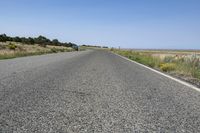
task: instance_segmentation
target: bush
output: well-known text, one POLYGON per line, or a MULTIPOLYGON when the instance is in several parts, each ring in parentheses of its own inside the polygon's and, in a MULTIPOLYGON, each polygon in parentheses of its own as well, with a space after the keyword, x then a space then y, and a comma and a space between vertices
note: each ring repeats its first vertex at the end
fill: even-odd
POLYGON ((14 50, 18 47, 13 43, 9 43, 8 47, 10 50, 14 50))
POLYGON ((173 63, 165 63, 160 65, 160 69, 165 72, 174 71, 176 67, 177 66, 173 63))
POLYGON ((51 48, 51 52, 56 53, 58 52, 56 48, 51 48))
POLYGON ((65 52, 65 49, 61 49, 58 51, 62 52, 65 52))

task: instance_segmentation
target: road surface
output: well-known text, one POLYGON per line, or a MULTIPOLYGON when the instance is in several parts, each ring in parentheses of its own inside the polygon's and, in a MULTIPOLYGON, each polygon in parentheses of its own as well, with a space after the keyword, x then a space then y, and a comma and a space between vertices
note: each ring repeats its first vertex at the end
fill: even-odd
POLYGON ((20 58, 0 61, 0 132, 6 132, 29 133, 33 132, 46 133, 51 133, 55 132, 64 133, 81 133, 102 132, 106 133, 159 132, 200 132, 200 93, 197 91, 183 85, 163 76, 106 51, 89 51, 77 52, 53 54, 38 56, 20 58))

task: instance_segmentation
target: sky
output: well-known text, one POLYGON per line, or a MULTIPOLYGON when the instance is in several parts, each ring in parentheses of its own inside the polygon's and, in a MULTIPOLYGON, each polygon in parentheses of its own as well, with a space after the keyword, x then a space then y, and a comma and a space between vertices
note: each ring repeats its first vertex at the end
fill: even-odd
POLYGON ((84 44, 89 45, 103 45, 111 47, 131 48, 154 49, 200 49, 200 0, 0 0, 0 34, 5 33, 10 36, 27 36, 35 37, 42 35, 52 39, 56 38, 63 42, 72 42, 80 45, 84 44))

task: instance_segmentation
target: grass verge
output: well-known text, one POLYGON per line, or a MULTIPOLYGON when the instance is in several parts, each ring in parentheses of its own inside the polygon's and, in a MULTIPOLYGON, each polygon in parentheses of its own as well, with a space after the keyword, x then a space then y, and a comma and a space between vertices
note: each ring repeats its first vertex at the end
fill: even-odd
POLYGON ((152 52, 142 52, 131 50, 120 50, 112 49, 111 51, 115 53, 126 57, 132 60, 140 63, 155 69, 160 71, 165 72, 171 75, 190 82, 199 86, 200 84, 200 65, 199 58, 195 56, 191 56, 190 58, 186 57, 178 57, 177 55, 171 56, 167 56, 163 58, 153 56, 152 52))
POLYGON ((1 42, 0 47, 0 60, 5 59, 10 59, 20 57, 28 56, 39 55, 52 53, 65 52, 69 52, 74 51, 74 49, 69 47, 57 46, 50 46, 42 47, 39 45, 27 45, 19 43, 9 42, 2 44, 1 42))

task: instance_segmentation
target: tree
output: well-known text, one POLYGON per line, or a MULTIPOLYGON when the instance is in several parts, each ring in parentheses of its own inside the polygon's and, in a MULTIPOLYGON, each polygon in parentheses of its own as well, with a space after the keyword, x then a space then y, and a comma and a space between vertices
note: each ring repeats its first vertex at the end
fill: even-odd
POLYGON ((68 45, 70 47, 74 46, 73 45, 73 43, 69 42, 68 45))
POLYGON ((39 44, 41 46, 47 47, 45 46, 48 45, 60 46, 69 47, 74 47, 72 48, 76 49, 79 47, 75 44, 70 42, 69 43, 65 42, 66 43, 59 42, 59 40, 57 39, 53 39, 52 41, 49 39, 43 36, 41 36, 41 35, 35 38, 29 37, 28 38, 24 37, 17 37, 19 36, 13 37, 8 36, 5 34, 1 34, 0 37, 0 42, 12 41, 16 42, 20 42, 24 44, 31 44, 31 45, 35 44, 39 44))
POLYGON ((45 46, 48 45, 52 42, 50 40, 45 37, 40 35, 40 36, 34 39, 34 42, 40 45, 41 46, 47 47, 45 46))
POLYGON ((29 37, 28 40, 28 44, 34 44, 35 42, 33 38, 29 37))
POLYGON ((27 44, 28 43, 27 38, 23 37, 22 36, 21 41, 23 44, 27 44))
POLYGON ((53 45, 60 45, 60 41, 59 43, 58 39, 53 39, 52 42, 53 45))
POLYGON ((62 43, 62 46, 69 47, 70 47, 68 43, 66 42, 67 43, 62 43))
POLYGON ((0 37, 0 42, 4 42, 8 41, 8 38, 6 34, 1 34, 0 37))
POLYGON ((16 36, 15 38, 14 36, 12 40, 15 42, 21 42, 22 41, 20 37, 16 36))

